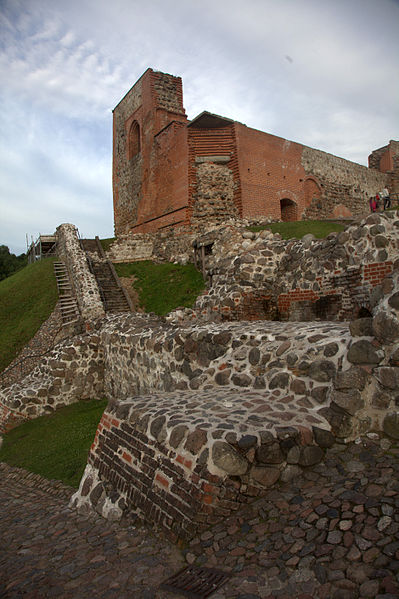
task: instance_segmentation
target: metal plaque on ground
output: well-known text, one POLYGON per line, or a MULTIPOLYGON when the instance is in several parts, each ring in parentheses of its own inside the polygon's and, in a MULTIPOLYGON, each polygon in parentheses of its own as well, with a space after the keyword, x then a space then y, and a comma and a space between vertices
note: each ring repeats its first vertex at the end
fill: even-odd
POLYGON ((188 566, 169 578, 160 585, 160 588, 177 593, 180 593, 192 599, 204 599, 208 597, 221 586, 230 578, 230 574, 219 570, 194 566, 188 566))

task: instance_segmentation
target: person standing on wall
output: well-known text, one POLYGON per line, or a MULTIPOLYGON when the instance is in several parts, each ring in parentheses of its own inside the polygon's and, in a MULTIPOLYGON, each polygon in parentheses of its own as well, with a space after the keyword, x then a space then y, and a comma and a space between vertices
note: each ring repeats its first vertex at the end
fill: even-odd
POLYGON ((385 210, 391 207, 391 202, 388 190, 386 187, 382 190, 381 195, 381 196, 383 200, 383 209, 385 210))

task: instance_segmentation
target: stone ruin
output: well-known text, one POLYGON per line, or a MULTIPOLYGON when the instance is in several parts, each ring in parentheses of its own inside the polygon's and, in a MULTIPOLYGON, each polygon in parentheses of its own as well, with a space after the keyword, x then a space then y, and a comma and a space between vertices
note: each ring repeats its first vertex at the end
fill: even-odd
MULTIPOLYGON (((71 502, 80 512, 93 509, 113 520, 136 514, 164 530, 170 538, 186 540, 258 496, 279 480, 288 481, 323 460, 324 450, 337 442, 344 443, 370 431, 399 438, 399 215, 394 211, 372 215, 321 241, 306 235, 304 239, 286 241, 266 230, 254 234, 237 222, 203 232, 194 239, 189 235, 163 237, 163 252, 174 258, 196 260, 208 280, 208 289, 199 297, 193 309, 178 309, 163 318, 150 314, 103 314, 94 293, 96 311, 90 313, 93 280, 85 275, 85 267, 73 225, 63 225, 57 229, 60 256, 68 266, 82 314, 82 333, 59 344, 26 378, 0 391, 0 427, 4 431, 22 420, 52 411, 56 407, 81 399, 105 396, 109 401, 96 433, 80 487, 71 502)), ((130 259, 140 258, 140 253, 156 246, 156 239, 141 237, 141 242, 127 248, 120 239, 110 250, 114 260, 130 251, 130 259)))

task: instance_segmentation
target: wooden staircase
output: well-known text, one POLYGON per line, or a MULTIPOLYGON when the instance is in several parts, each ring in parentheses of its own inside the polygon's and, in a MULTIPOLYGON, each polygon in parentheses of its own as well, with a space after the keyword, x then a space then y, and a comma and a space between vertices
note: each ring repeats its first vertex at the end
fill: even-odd
POLYGON ((98 285, 102 301, 106 312, 130 312, 134 310, 130 299, 126 291, 121 284, 118 276, 113 265, 106 257, 98 237, 94 239, 81 239, 81 248, 85 251, 91 272, 94 274, 98 285))
POLYGON ((76 299, 72 290, 66 266, 61 262, 54 262, 54 271, 57 284, 60 308, 63 325, 69 325, 79 320, 80 315, 76 299))

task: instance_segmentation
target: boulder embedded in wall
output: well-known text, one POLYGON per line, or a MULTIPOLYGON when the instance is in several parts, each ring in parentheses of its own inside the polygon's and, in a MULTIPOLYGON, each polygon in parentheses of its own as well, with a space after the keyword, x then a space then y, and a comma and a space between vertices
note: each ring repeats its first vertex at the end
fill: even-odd
POLYGON ((367 380, 367 373, 360 367, 353 366, 347 370, 343 371, 339 371, 336 375, 334 382, 334 388, 337 390, 348 390, 352 389, 363 390, 365 387, 367 380))
POLYGON ((300 453, 299 464, 306 467, 312 466, 319 463, 324 457, 324 453, 322 449, 318 446, 313 446, 309 445, 302 448, 300 453))
POLYGON ((355 320, 351 322, 349 326, 351 335, 354 337, 359 336, 373 336, 372 325, 372 318, 367 317, 365 318, 360 318, 355 320))
POLYGON ((265 487, 270 487, 279 479, 280 475, 280 471, 278 468, 258 466, 254 466, 251 470, 250 475, 252 479, 261 485, 265 487))
POLYGON ((394 342, 399 340, 399 321, 397 317, 391 314, 381 311, 374 317, 373 322, 373 331, 377 339, 381 340, 383 342, 394 342))
POLYGON ((246 473, 248 466, 247 460, 234 450, 232 446, 225 442, 221 441, 216 441, 212 448, 212 458, 215 465, 216 466, 228 474, 239 476, 246 473))
POLYGON ((322 429, 318 427, 312 427, 312 430, 315 441, 319 447, 324 448, 331 448, 335 441, 335 436, 329 431, 325 429, 322 429))
POLYGON ((338 406, 353 416, 361 409, 365 407, 365 403, 360 392, 356 389, 352 389, 345 392, 334 390, 331 394, 331 400, 338 406))
POLYGON ((313 380, 320 382, 326 382, 332 379, 335 373, 336 369, 335 365, 332 361, 324 360, 315 360, 311 365, 309 369, 308 374, 313 380))
POLYGON ((399 389, 399 367, 380 367, 376 372, 376 377, 380 384, 384 387, 392 390, 399 389))
POLYGON ((373 344, 370 341, 362 339, 353 343, 349 349, 347 356, 347 358, 351 363, 356 364, 376 364, 380 363, 383 357, 382 352, 377 350, 373 344))
POLYGON ((394 412, 386 415, 383 422, 383 429, 386 434, 390 437, 395 439, 399 439, 399 412, 394 412))

